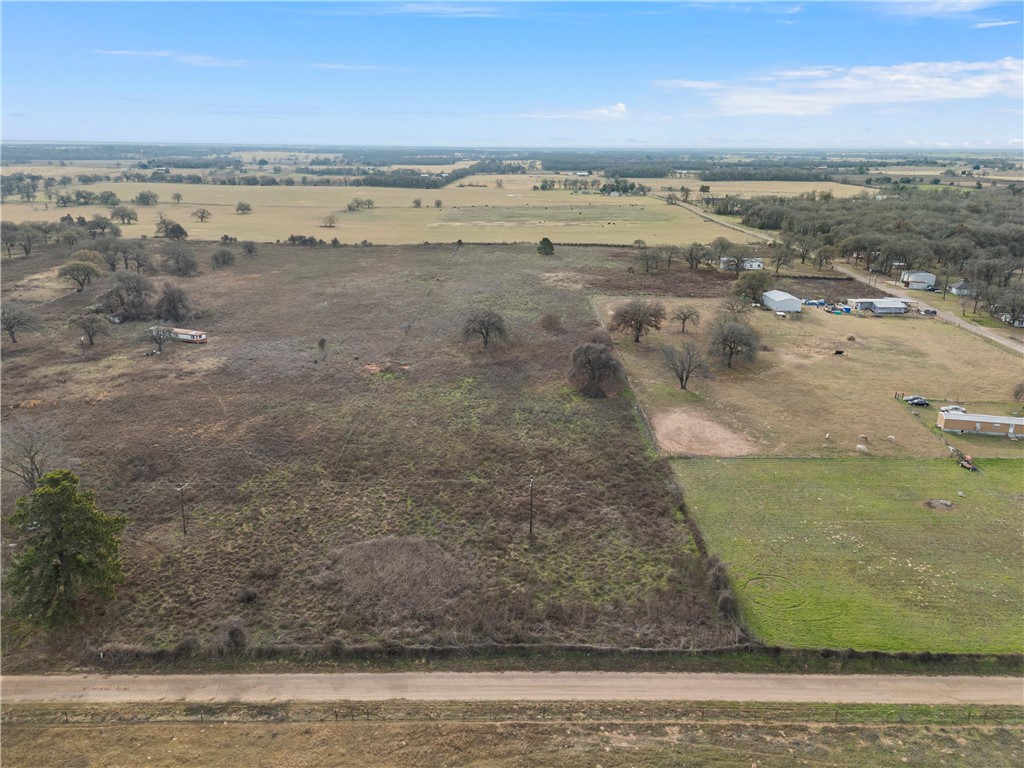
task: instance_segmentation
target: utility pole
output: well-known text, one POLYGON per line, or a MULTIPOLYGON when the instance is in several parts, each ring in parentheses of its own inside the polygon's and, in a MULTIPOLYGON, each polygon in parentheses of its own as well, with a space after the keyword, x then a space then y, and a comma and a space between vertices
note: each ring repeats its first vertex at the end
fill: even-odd
POLYGON ((186 515, 184 498, 183 493, 184 489, 188 486, 187 482, 175 488, 178 493, 182 525, 183 535, 183 539, 187 534, 186 515))
POLYGON ((534 531, 534 508, 533 504, 534 494, 534 478, 530 478, 530 486, 529 484, 530 493, 529 512, 530 516, 529 521, 529 535, 531 540, 533 539, 534 531))

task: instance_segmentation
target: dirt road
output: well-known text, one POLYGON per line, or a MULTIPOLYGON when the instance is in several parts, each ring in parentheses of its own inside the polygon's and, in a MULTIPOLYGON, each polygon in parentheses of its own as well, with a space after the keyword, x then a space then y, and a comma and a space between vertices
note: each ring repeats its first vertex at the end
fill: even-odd
POLYGON ((221 702, 325 701, 406 699, 422 701, 461 700, 632 700, 715 701, 1016 705, 1024 703, 1024 678, 1004 677, 853 676, 754 674, 565 672, 553 673, 437 673, 325 674, 226 674, 147 676, 123 675, 37 676, 7 676, 0 678, 0 697, 4 704, 39 702, 115 703, 120 702, 221 702))

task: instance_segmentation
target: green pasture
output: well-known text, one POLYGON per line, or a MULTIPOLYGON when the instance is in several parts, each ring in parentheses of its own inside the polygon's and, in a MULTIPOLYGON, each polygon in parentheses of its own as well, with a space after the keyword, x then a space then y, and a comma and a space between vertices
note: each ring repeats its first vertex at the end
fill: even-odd
POLYGON ((968 473, 951 460, 861 459, 691 459, 672 462, 689 509, 704 534, 709 551, 720 555, 726 564, 747 625, 761 642, 777 645, 911 651, 1020 653, 1024 634, 1024 575, 1021 550, 1024 494, 1024 460, 991 459, 979 462, 980 472, 968 473), (950 500, 952 509, 931 508, 926 501, 950 500))

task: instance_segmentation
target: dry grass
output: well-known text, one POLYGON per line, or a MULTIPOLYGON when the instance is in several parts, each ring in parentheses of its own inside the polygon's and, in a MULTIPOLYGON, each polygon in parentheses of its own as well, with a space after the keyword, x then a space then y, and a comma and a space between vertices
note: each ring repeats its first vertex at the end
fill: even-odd
MULTIPOLYGON (((872 455, 930 457, 949 455, 942 438, 975 454, 992 457, 1021 457, 1024 447, 1002 439, 970 440, 939 433, 934 425, 937 408, 944 402, 998 402, 999 413, 1012 407, 1006 398, 1019 378, 1019 360, 1013 353, 946 324, 918 316, 883 318, 832 315, 809 307, 800 322, 777 320, 771 312, 755 311, 747 315, 770 350, 760 353, 756 363, 716 368, 714 379, 692 381, 688 392, 682 392, 662 362, 659 345, 692 341, 704 346, 706 332, 721 299, 666 299, 669 317, 679 305, 698 307, 703 322, 680 335, 678 324, 667 324, 636 346, 623 336, 616 341, 637 392, 654 419, 666 412, 708 420, 742 436, 754 449, 737 455, 831 457, 856 455, 856 445, 866 443, 872 455), (933 401, 932 408, 912 409, 893 397, 897 392, 919 394, 933 401)), ((594 300, 599 314, 605 318, 622 297, 600 297, 594 300)), ((697 444, 683 454, 720 455, 697 444)))
MULTIPOLYGON (((271 642, 373 641, 436 643, 537 641, 705 647, 735 641, 738 629, 718 619, 693 543, 674 516, 669 469, 644 446, 631 399, 589 402, 564 386, 570 350, 595 322, 585 289, 547 276, 571 272, 581 284, 627 274, 605 248, 561 249, 556 260, 540 258, 533 247, 448 247, 320 249, 264 245, 257 256, 183 282, 203 312, 193 324, 211 335, 205 346, 173 345, 160 357, 142 357, 137 327, 117 326, 82 358, 65 318, 96 299, 102 285, 37 305, 48 319, 44 333, 4 346, 3 406, 50 417, 67 429, 68 447, 86 484, 98 489, 101 505, 131 518, 124 547, 128 578, 120 599, 88 631, 92 643, 117 642, 172 646, 188 634, 207 640, 232 616, 239 616, 253 645, 271 642), (508 320, 512 342, 485 352, 457 338, 465 312, 479 306, 494 307, 508 320), (536 538, 527 538, 530 477, 536 478, 536 538), (183 538, 176 486, 186 482, 187 537, 183 538), (543 330, 540 318, 555 310, 562 320, 559 331, 543 330)), ((4 273, 5 288, 54 271, 64 255, 44 252, 12 261, 4 273)), ((7 663, 44 649, 19 644, 20 627, 5 621, 7 663)), ((215 245, 200 246, 203 265, 215 245)))
MULTIPOLYGON (((126 237, 153 236, 159 212, 183 225, 193 239, 217 239, 223 235, 260 241, 286 240, 292 234, 314 235, 328 241, 335 237, 344 243, 416 244, 426 242, 537 242, 545 236, 557 243, 630 243, 640 238, 651 244, 685 244, 695 241, 708 242, 719 236, 743 241, 740 234, 704 220, 688 210, 650 198, 579 195, 563 190, 534 191, 532 187, 551 174, 503 177, 504 189, 495 187, 496 175, 469 176, 460 183, 486 186, 452 186, 434 190, 361 187, 265 187, 122 182, 88 185, 90 191, 112 190, 124 201, 129 201, 144 189, 158 193, 160 204, 152 206, 135 206, 141 220, 123 228, 126 237), (348 214, 345 204, 357 197, 373 199, 375 207, 348 214), (211 210, 214 216, 202 224, 190 217, 191 212, 201 206, 211 210), (253 206, 251 215, 235 214, 235 205, 242 200, 253 206), (337 226, 327 229, 320 224, 327 214, 337 214, 337 226), (175 192, 184 196, 180 205, 170 201, 175 192), (422 208, 412 207, 416 198, 422 199, 422 208), (434 200, 441 200, 444 207, 434 208, 434 200)), ((58 208, 37 200, 32 205, 12 198, 5 202, 3 216, 6 221, 40 220, 55 221, 67 214, 89 218, 108 209, 100 206, 58 208)))

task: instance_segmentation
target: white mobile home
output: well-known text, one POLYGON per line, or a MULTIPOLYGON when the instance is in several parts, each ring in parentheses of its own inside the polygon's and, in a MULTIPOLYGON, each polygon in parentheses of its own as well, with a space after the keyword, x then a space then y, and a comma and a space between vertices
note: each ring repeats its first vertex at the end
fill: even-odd
POLYGON ((207 343, 207 333, 202 331, 193 330, 187 329, 173 328, 171 332, 173 337, 177 340, 192 343, 207 343))
POLYGON ((934 286, 936 281, 936 277, 933 273, 918 271, 902 271, 900 281, 906 288, 914 290, 926 290, 934 286))
POLYGON ((985 415, 951 411, 940 411, 938 415, 937 426, 944 431, 951 432, 1003 436, 1018 438, 1024 435, 1024 417, 1020 417, 985 415))
POLYGON ((852 305, 855 309, 862 311, 869 311, 876 315, 887 315, 906 314, 907 310, 907 304, 903 300, 891 298, 871 298, 869 299, 852 299, 848 300, 848 304, 852 305))
POLYGON ((800 299, 780 290, 765 291, 762 295, 762 302, 764 306, 771 310, 778 312, 802 312, 802 303, 800 299))

